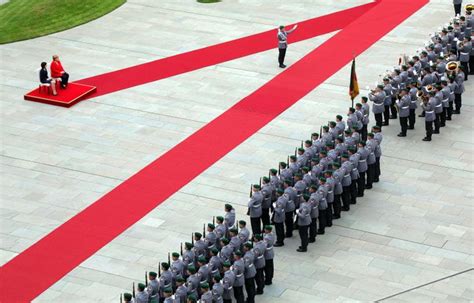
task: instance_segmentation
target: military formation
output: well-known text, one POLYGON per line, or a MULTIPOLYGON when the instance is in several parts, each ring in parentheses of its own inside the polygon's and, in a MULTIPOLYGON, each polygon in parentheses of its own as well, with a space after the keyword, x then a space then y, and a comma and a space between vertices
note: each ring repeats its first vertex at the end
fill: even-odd
POLYGON ((474 21, 472 15, 473 5, 468 5, 464 16, 457 16, 447 25, 438 32, 432 34, 424 49, 419 50, 417 55, 410 58, 403 56, 399 61, 400 65, 396 67, 384 76, 381 84, 369 93, 368 97, 373 103, 372 109, 376 121, 376 125, 380 127, 389 125, 389 120, 399 118, 401 130, 398 137, 407 137, 407 131, 415 129, 416 113, 419 103, 423 112, 418 116, 424 118, 426 134, 422 141, 432 141, 432 134, 440 134, 440 129, 446 126, 446 121, 452 120, 452 115, 460 114, 462 106, 462 95, 464 91, 464 81, 468 80, 468 75, 474 74, 474 51, 471 38, 471 34, 474 21))

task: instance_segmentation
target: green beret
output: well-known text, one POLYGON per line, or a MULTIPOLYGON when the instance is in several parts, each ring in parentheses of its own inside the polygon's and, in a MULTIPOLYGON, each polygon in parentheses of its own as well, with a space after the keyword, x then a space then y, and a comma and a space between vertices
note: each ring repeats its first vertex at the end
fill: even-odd
POLYGON ((360 141, 359 144, 363 146, 367 145, 366 144, 366 142, 364 141, 360 141))
POLYGON ((234 252, 234 255, 238 256, 242 256, 242 252, 240 250, 236 250, 238 251, 234 252))
POLYGON ((349 146, 347 149, 347 150, 352 151, 356 151, 356 148, 353 146, 349 146))
POLYGON ((146 285, 142 283, 138 283, 138 285, 137 285, 139 290, 142 291, 144 290, 146 286, 144 286, 146 285))
POLYGON ((331 170, 327 170, 323 173, 331 176, 333 173, 333 171, 331 170))
POLYGON ((238 232, 239 231, 235 228, 233 228, 229 229, 229 232, 232 233, 237 234, 238 232))
POLYGON ((206 263, 207 261, 205 257, 204 256, 200 256, 197 261, 200 263, 206 263))
POLYGON ((172 254, 172 258, 173 257, 179 258, 180 254, 176 252, 173 252, 172 254))
POLYGON ((304 194, 303 197, 307 202, 310 198, 310 195, 308 194, 304 194))
POLYGON ((323 151, 318 152, 323 155, 327 155, 327 151, 321 150, 323 151))
POLYGON ((197 302, 197 299, 195 295, 194 294, 190 294, 189 296, 188 294, 187 300, 192 302, 193 303, 197 302))
POLYGON ((155 277, 157 277, 157 273, 152 271, 150 271, 149 274, 149 276, 157 278, 155 277))
POLYGON ((221 242, 225 243, 223 244, 228 244, 229 243, 229 239, 225 238, 221 238, 221 242))
POLYGON ((164 288, 163 292, 166 293, 172 293, 173 291, 171 287, 166 287, 168 288, 164 288))
POLYGON ((331 147, 334 145, 330 142, 329 142, 324 145, 327 147, 331 147))
POLYGON ((128 293, 124 293, 123 296, 124 299, 128 301, 132 300, 132 294, 128 293))
POLYGON ((312 141, 310 140, 306 140, 305 143, 306 144, 311 146, 312 145, 312 141))
MULTIPOLYGON (((332 125, 336 125, 336 122, 334 121, 330 121, 329 124, 332 125)), ((341 118, 342 118, 342 117, 341 116, 341 118)))
POLYGON ((195 273, 196 271, 196 269, 194 265, 188 265, 188 266, 187 270, 191 273, 195 273))
POLYGON ((284 162, 280 162, 279 164, 282 168, 286 168, 286 163, 284 162))
POLYGON ((185 247, 189 250, 193 248, 195 246, 193 244, 189 242, 185 242, 185 247))
POLYGON ((177 282, 182 282, 180 283, 185 282, 185 279, 181 276, 177 276, 176 281, 177 282))
POLYGON ((340 164, 338 163, 333 163, 333 167, 336 168, 340 168, 340 164))
POLYGON ((266 183, 267 183, 271 180, 269 178, 265 176, 265 177, 262 178, 262 181, 266 183))
POLYGON ((244 244, 244 247, 246 247, 250 249, 253 248, 253 244, 250 242, 248 242, 244 244))
POLYGON ((228 209, 232 209, 232 205, 230 204, 225 204, 225 208, 228 209))
POLYGON ((326 182, 326 178, 322 177, 320 177, 319 180, 323 182, 326 182))
POLYGON ((168 270, 170 266, 167 262, 162 262, 161 265, 165 270, 168 270))
POLYGON ((218 282, 222 279, 221 278, 220 274, 217 273, 217 274, 213 276, 213 279, 217 282, 218 282))
POLYGON ((264 230, 271 231, 272 231, 273 227, 270 225, 265 225, 264 228, 264 230))
POLYGON ((350 130, 345 130, 344 133, 346 134, 350 134, 348 135, 352 134, 352 131, 350 130))
POLYGON ((261 234, 256 234, 255 233, 254 238, 258 240, 262 240, 263 238, 261 234))
POLYGON ((270 169, 271 174, 277 174, 278 170, 277 172, 277 169, 271 168, 273 169, 270 169))
POLYGON ((319 137, 319 134, 317 133, 312 133, 311 136, 314 137, 319 137))
POLYGON ((261 186, 257 184, 255 184, 254 183, 253 188, 259 190, 261 189, 261 186))
POLYGON ((305 149, 300 147, 299 149, 298 147, 298 151, 301 152, 305 152, 305 149))
POLYGON ((310 189, 317 190, 317 186, 316 185, 312 185, 311 184, 310 189))
POLYGON ((215 225, 211 223, 208 223, 207 225, 210 229, 214 230, 215 229, 215 225))
POLYGON ((323 126, 322 128, 327 131, 328 129, 329 131, 329 126, 323 126))
POLYGON ((379 130, 381 129, 380 126, 379 126, 376 125, 371 128, 379 130))
POLYGON ((291 158, 289 159, 294 161, 298 158, 296 156, 292 155, 288 158, 291 158))
POLYGON ((319 158, 318 157, 314 157, 310 160, 313 162, 318 162, 319 160, 319 158))
POLYGON ((284 192, 284 190, 280 188, 279 188, 275 191, 279 194, 283 194, 284 192))
POLYGON ((209 284, 206 282, 202 282, 200 286, 201 288, 208 289, 209 288, 209 284))
POLYGON ((213 248, 210 250, 212 254, 216 255, 220 252, 219 251, 218 249, 214 247, 215 248, 213 248))
POLYGON ((368 136, 373 137, 374 135, 375 134, 371 132, 366 135, 368 136))
POLYGON ((310 170, 309 168, 305 166, 306 167, 302 167, 302 171, 307 172, 310 170))
POLYGON ((297 177, 301 178, 303 175, 301 173, 297 172, 297 174, 296 172, 294 176, 297 177))
POLYGON ((195 232, 194 234, 195 238, 201 239, 202 238, 202 234, 198 232, 195 232))
POLYGON ((220 216, 217 216, 216 219, 216 221, 221 222, 225 221, 224 220, 224 217, 220 216))
POLYGON ((231 268, 229 267, 231 267, 231 263, 229 261, 225 261, 224 263, 223 261, 223 267, 231 268))
POLYGON ((245 225, 244 226, 246 225, 246 221, 242 220, 240 220, 237 222, 241 225, 245 225))

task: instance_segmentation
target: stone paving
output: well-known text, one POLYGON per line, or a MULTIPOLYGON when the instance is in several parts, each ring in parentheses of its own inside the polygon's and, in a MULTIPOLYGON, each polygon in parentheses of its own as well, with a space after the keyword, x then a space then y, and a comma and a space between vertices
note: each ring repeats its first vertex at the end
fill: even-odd
MULTIPOLYGON (((361 4, 366 1, 286 1, 228 0, 212 5, 203 5, 190 0, 131 0, 114 12, 88 24, 46 37, 0 46, 2 65, 0 69, 2 178, 1 183, 0 262, 6 262, 234 104, 280 72, 276 64, 276 49, 86 101, 68 109, 22 101, 22 95, 36 85, 36 69, 41 61, 48 61, 52 53, 58 53, 74 80, 221 42, 361 4)), ((474 284, 473 261, 473 126, 474 80, 469 80, 464 97, 463 114, 454 118, 431 143, 422 142, 424 124, 421 120, 407 138, 396 138, 399 128, 395 120, 384 132, 381 181, 314 244, 306 255, 296 254, 298 240, 296 236, 276 251, 275 281, 256 301, 261 302, 384 301, 389 302, 461 302, 473 300, 474 284)), ((175 250, 214 215, 222 214, 225 201, 235 204, 239 218, 245 218, 248 186, 273 167, 322 124, 345 112, 350 103, 347 96, 350 66, 348 65, 218 162, 38 297, 36 302, 118 302, 119 293, 130 289, 132 282, 141 280, 145 270, 153 270, 169 251, 175 250)), ((448 21, 452 14, 451 1, 432 1, 356 59, 360 87, 373 86, 383 72, 397 63, 400 53, 412 54, 425 43, 429 34, 448 21)), ((291 64, 327 39, 331 34, 290 45, 286 63, 291 64)))

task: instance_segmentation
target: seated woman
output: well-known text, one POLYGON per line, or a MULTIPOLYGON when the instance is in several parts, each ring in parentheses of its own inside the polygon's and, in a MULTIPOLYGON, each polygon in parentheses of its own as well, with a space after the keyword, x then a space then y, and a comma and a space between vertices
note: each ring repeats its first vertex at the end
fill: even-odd
POLYGON ((51 72, 51 77, 56 79, 57 78, 61 78, 61 86, 63 89, 67 87, 68 83, 69 75, 64 69, 59 59, 59 55, 53 55, 53 61, 52 61, 50 66, 51 72))
POLYGON ((57 95, 55 83, 57 82, 55 80, 48 77, 48 72, 46 67, 47 63, 46 62, 42 62, 41 64, 41 68, 39 72, 40 83, 49 83, 52 89, 53 95, 57 95))

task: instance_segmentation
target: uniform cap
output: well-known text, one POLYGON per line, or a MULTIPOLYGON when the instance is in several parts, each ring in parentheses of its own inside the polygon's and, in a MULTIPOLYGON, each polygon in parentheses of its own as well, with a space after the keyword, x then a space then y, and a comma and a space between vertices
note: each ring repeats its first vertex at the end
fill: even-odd
POLYGON ((204 256, 200 256, 198 259, 198 262, 202 263, 206 263, 207 261, 205 257, 204 256))
POLYGON ((297 157, 293 155, 292 154, 289 158, 294 161, 295 159, 296 161, 297 157))
POLYGON ((245 247, 250 249, 253 248, 253 244, 250 242, 248 242, 244 244, 244 248, 245 247))
POLYGON ((273 227, 270 225, 265 225, 264 228, 264 230, 268 231, 272 231, 273 227))
POLYGON ((230 204, 225 204, 225 209, 232 209, 232 205, 230 204))
POLYGON ((309 168, 305 166, 306 167, 302 167, 302 171, 307 172, 310 170, 309 168))
POLYGON ((165 270, 168 270, 170 266, 167 262, 162 262, 161 265, 165 270))
POLYGON ((344 153, 340 156, 343 158, 347 158, 350 156, 346 153, 344 153))
POLYGON ((185 247, 189 250, 193 248, 195 246, 193 244, 189 242, 185 242, 185 247))
POLYGON ((352 131, 350 130, 345 130, 344 133, 346 134, 350 134, 348 135, 352 134, 352 131))
POLYGON ((157 273, 152 271, 150 271, 149 274, 150 277, 155 277, 156 278, 157 277, 157 273))
POLYGON ((255 184, 254 183, 253 188, 259 190, 261 189, 261 186, 257 184, 255 184))
POLYGON ((174 257, 178 258, 180 256, 179 253, 175 252, 173 252, 172 255, 172 257, 174 257))
POLYGON ((314 137, 319 137, 319 134, 317 133, 312 133, 311 136, 314 137))
POLYGON ((294 176, 297 177, 301 178, 303 175, 301 173, 297 172, 297 174, 296 172, 294 176))
POLYGON ((216 221, 221 222, 225 221, 224 220, 224 217, 220 216, 217 216, 216 219, 216 221))
POLYGON ((279 194, 283 194, 284 192, 284 190, 280 188, 275 191, 279 194))
POLYGON ((238 232, 239 231, 235 228, 233 228, 229 229, 229 232, 232 233, 237 234, 238 232))
POLYGON ((373 137, 374 135, 375 134, 371 132, 366 135, 369 136, 373 137))
POLYGON ((172 288, 168 287, 166 289, 165 287, 163 291, 165 292, 163 293, 172 293, 173 292, 172 288))
POLYGON ((303 197, 307 202, 310 198, 310 195, 308 194, 304 194, 303 197))
POLYGON ((277 172, 277 169, 271 168, 273 169, 270 169, 271 174, 277 174, 278 170, 277 172))
POLYGON ((208 223, 207 225, 210 229, 214 230, 215 229, 215 225, 211 223, 208 223))
POLYGON ((195 295, 194 294, 190 294, 189 296, 188 294, 187 300, 192 302, 193 303, 197 302, 197 299, 195 295))
POLYGON ((255 233, 254 238, 258 240, 262 240, 262 238, 263 238, 261 234, 256 234, 255 233))
POLYGON ((323 173, 328 175, 331 176, 332 176, 333 172, 332 170, 327 170, 323 173))
POLYGON ((218 282, 222 279, 221 278, 220 274, 217 274, 213 276, 213 279, 217 282, 218 282))
POLYGON ((225 238, 221 238, 221 242, 225 243, 223 244, 228 244, 229 243, 229 239, 225 238))
POLYGON ((132 294, 128 293, 124 293, 123 296, 124 299, 128 301, 132 300, 132 294))
POLYGON ((223 267, 231 268, 229 267, 231 267, 231 263, 229 261, 225 261, 224 263, 223 261, 223 267))
POLYGON ((326 178, 322 177, 320 177, 319 180, 323 182, 326 182, 326 178))
POLYGON ((312 145, 312 141, 310 140, 306 140, 305 143, 306 144, 311 146, 312 145))
POLYGON ((286 163, 284 162, 280 162, 279 164, 282 168, 286 168, 286 163))
POLYGON ((317 186, 316 185, 312 185, 311 184, 310 189, 317 190, 317 186))
POLYGON ((188 266, 187 270, 191 273, 195 273, 196 271, 196 269, 194 265, 188 265, 188 266))
POLYGON ((202 238, 202 234, 198 232, 195 232, 194 234, 195 238, 199 238, 198 239, 202 238))
POLYGON ((216 255, 220 252, 219 251, 218 249, 214 247, 215 248, 213 248, 210 250, 212 254, 216 255))
POLYGON ((333 163, 332 167, 333 165, 333 168, 340 168, 340 164, 338 163, 333 163))
POLYGON ((242 220, 239 220, 239 224, 242 225, 246 226, 244 225, 246 225, 246 221, 242 220))
POLYGON ((320 150, 320 154, 325 155, 327 155, 327 151, 323 151, 325 150, 321 151, 320 150))
POLYGON ((323 129, 327 131, 328 129, 329 131, 329 126, 326 126, 326 125, 322 127, 323 129))
POLYGON ((185 282, 185 279, 183 277, 179 276, 176 278, 176 282, 182 282, 180 283, 185 282))
POLYGON ((265 177, 262 178, 262 181, 266 183, 267 183, 271 180, 269 178, 265 176, 265 177))
POLYGON ((300 147, 299 149, 298 147, 298 151, 301 152, 305 152, 305 149, 300 147))
POLYGON ((318 157, 314 157, 310 160, 313 162, 318 162, 319 160, 319 158, 318 157))
POLYGON ((137 285, 139 290, 142 291, 145 289, 145 284, 141 283, 137 283, 139 284, 137 285))
POLYGON ((237 256, 242 256, 242 252, 240 250, 236 250, 238 251, 234 252, 234 255, 237 256))

